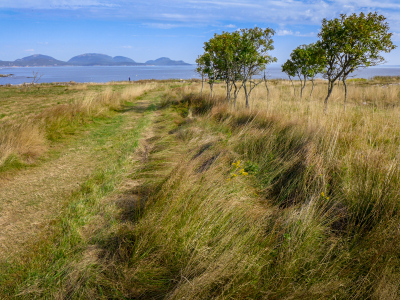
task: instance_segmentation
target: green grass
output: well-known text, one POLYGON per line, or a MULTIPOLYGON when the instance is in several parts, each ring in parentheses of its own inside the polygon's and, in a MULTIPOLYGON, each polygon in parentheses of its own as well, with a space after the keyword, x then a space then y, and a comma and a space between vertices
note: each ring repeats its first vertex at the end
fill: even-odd
POLYGON ((29 165, 20 160, 17 156, 13 155, 11 155, 7 157, 7 158, 4 162, 0 167, 0 173, 8 172, 18 170, 24 169, 28 167, 29 167, 29 165))
MULTIPOLYGON (((1 267, 4 272, 0 277, 0 295, 5 298, 38 299, 274 299, 396 299, 400 297, 399 244, 398 225, 400 221, 399 193, 400 173, 394 156, 388 166, 384 154, 370 151, 354 136, 347 136, 348 125, 339 136, 303 124, 300 118, 293 121, 278 113, 230 110, 218 96, 214 102, 201 98, 180 86, 166 92, 155 90, 138 98, 147 106, 137 104, 115 113, 115 117, 94 124, 88 137, 107 158, 67 202, 59 218, 55 219, 48 230, 19 261, 4 263, 1 267)), ((363 107, 353 107, 354 118, 349 120, 356 129, 363 120, 363 107)), ((393 141, 368 146, 381 150, 393 141)))
MULTIPOLYGON (((128 157, 137 147, 139 138, 149 123, 149 114, 144 114, 135 124, 134 130, 122 132, 118 130, 122 124, 123 116, 93 130, 88 138, 95 141, 99 151, 107 151, 107 161, 85 182, 81 185, 81 189, 73 195, 63 211, 60 217, 53 221, 50 228, 40 240, 30 246, 35 250, 20 258, 20 262, 6 263, 1 266, 2 273, 0 277, 0 289, 2 297, 12 297, 21 292, 20 298, 52 298, 60 289, 60 280, 66 280, 65 276, 71 269, 73 264, 79 260, 92 239, 96 239, 96 236, 90 237, 83 237, 81 231, 84 227, 92 222, 95 216, 102 215, 107 225, 103 230, 114 223, 113 216, 104 209, 101 200, 112 192, 124 176, 125 169, 130 163, 128 157), (27 285, 36 288, 26 290, 27 285), (111 148, 105 145, 111 143, 111 148)), ((73 291, 71 295, 78 297, 80 291, 73 291)))

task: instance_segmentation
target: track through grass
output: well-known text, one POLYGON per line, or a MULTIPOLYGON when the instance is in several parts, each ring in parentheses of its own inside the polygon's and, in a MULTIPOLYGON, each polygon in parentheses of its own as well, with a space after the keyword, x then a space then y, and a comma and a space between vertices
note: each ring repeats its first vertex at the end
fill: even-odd
MULTIPOLYGON (((15 287, 18 281, 31 277, 38 262, 43 263, 42 259, 51 259, 52 255, 61 255, 69 243, 75 246, 74 237, 76 232, 64 232, 83 226, 89 217, 97 212, 92 208, 96 201, 112 191, 119 182, 123 176, 126 167, 137 146, 144 129, 148 126, 152 115, 152 106, 147 110, 147 102, 128 106, 117 115, 109 119, 105 119, 89 127, 85 134, 73 141, 72 145, 61 151, 56 159, 19 173, 9 181, 2 181, 0 199, 2 212, 0 219, 1 229, 0 234, 1 246, 1 275, 0 284, 3 298, 5 294, 11 297, 16 291, 10 293, 10 282, 15 287), (84 209, 87 215, 80 214, 80 209, 84 209), (20 276, 24 277, 16 280, 20 276)), ((47 264, 42 264, 42 271, 47 270, 47 264)))

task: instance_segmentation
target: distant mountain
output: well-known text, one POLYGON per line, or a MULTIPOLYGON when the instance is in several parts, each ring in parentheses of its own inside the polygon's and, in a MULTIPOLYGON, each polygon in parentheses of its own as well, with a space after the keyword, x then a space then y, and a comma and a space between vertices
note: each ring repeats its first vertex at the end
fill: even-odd
POLYGON ((79 55, 72 58, 68 61, 69 64, 76 65, 84 66, 85 65, 106 65, 113 64, 114 62, 112 57, 107 55, 101 54, 91 53, 87 53, 85 54, 79 55))
POLYGON ((121 56, 112 57, 104 54, 91 53, 87 53, 85 54, 79 55, 72 58, 68 61, 68 64, 80 66, 93 66, 97 65, 104 66, 108 66, 129 65, 138 65, 141 63, 137 63, 133 60, 129 58, 121 56))
POLYGON ((178 61, 172 60, 166 57, 162 57, 155 60, 150 60, 145 63, 145 64, 150 65, 188 65, 190 64, 183 62, 185 61, 180 60, 178 61))
POLYGON ((42 66, 65 66, 69 65, 78 66, 125 66, 148 65, 160 65, 164 66, 179 65, 190 65, 181 60, 178 61, 172 60, 166 57, 162 57, 155 60, 150 60, 145 63, 138 63, 128 57, 120 56, 112 57, 108 55, 95 53, 88 53, 72 57, 68 62, 61 61, 46 55, 37 54, 12 61, 0 61, 0 66, 6 66, 10 67, 15 66, 25 67, 42 66))
POLYGON ((113 58, 113 62, 118 63, 136 63, 135 61, 127 57, 121 56, 116 56, 113 58))
POLYGON ((0 61, 0 66, 4 67, 5 66, 12 66, 13 64, 13 62, 7 61, 0 61))
POLYGON ((28 56, 21 59, 19 59, 15 60, 12 64, 16 66, 59 66, 66 65, 67 63, 56 59, 52 57, 44 55, 39 54, 35 54, 35 55, 28 56))

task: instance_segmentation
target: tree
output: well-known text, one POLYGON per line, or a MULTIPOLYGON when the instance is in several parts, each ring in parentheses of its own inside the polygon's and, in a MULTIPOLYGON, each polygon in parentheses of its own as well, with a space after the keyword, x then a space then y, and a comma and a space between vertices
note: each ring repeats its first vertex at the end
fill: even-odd
POLYGON ((296 73, 297 67, 292 60, 288 59, 281 67, 282 67, 282 72, 286 73, 288 76, 292 84, 294 91, 294 96, 296 96, 296 92, 294 84, 292 78, 296 76, 296 73))
POLYGON ((206 74, 206 66, 204 60, 205 59, 201 56, 198 56, 197 60, 196 58, 197 67, 195 70, 199 75, 200 73, 202 83, 201 88, 201 96, 202 98, 203 92, 204 81, 206 74))
POLYGON ((203 85, 205 77, 207 78, 207 81, 210 87, 210 93, 212 98, 213 96, 213 88, 216 76, 216 68, 212 59, 209 53, 204 53, 203 55, 199 56, 196 60, 197 65, 196 72, 200 74, 202 78, 202 83, 201 94, 202 96, 203 89, 203 85))
POLYGON ((308 73, 308 76, 312 82, 312 88, 310 93, 310 97, 312 97, 313 89, 314 91, 315 81, 315 77, 319 74, 323 73, 325 64, 325 59, 324 54, 321 48, 317 47, 319 46, 315 44, 311 44, 307 46, 307 58, 308 56, 307 64, 306 68, 308 73))
POLYGON ((253 76, 260 75, 263 70, 265 70, 266 65, 278 60, 274 57, 270 56, 268 52, 274 49, 272 37, 275 33, 274 30, 269 28, 263 29, 256 27, 249 29, 240 29, 240 39, 238 55, 239 72, 239 76, 242 81, 242 85, 245 92, 246 104, 246 108, 249 108, 249 102, 252 90, 259 84, 264 81, 255 82, 253 76))
POLYGON ((335 81, 341 79, 345 87, 345 97, 344 108, 347 101, 347 89, 346 80, 349 74, 360 68, 364 68, 384 62, 384 58, 380 54, 382 51, 387 53, 396 48, 391 40, 392 34, 388 32, 389 27, 384 16, 379 15, 375 12, 367 15, 363 13, 347 16, 343 14, 338 18, 331 20, 323 19, 321 31, 318 35, 321 40, 317 42, 317 46, 323 51, 325 59, 325 67, 324 76, 328 81, 328 92, 324 102, 324 112, 327 113, 327 104, 333 89, 335 81))
POLYGON ((246 107, 249 107, 249 100, 251 93, 255 86, 263 81, 256 82, 253 77, 260 74, 265 69, 265 65, 277 59, 268 55, 268 51, 273 50, 273 42, 271 37, 275 32, 271 29, 262 29, 257 27, 250 29, 243 29, 231 33, 225 32, 221 34, 216 34, 208 41, 204 43, 204 54, 198 58, 198 72, 205 72, 208 77, 212 76, 213 80, 223 80, 226 84, 226 98, 231 103, 231 92, 234 87, 234 105, 236 105, 236 101, 239 91, 243 88, 245 92, 246 100, 246 107))
POLYGON ((201 56, 206 56, 210 65, 212 65, 214 70, 213 75, 213 80, 217 80, 216 79, 225 81, 226 85, 227 98, 229 102, 233 84, 237 77, 236 66, 238 39, 238 33, 236 32, 232 33, 224 32, 221 34, 214 34, 214 37, 208 41, 204 43, 204 47, 205 53, 201 56))
POLYGON ((301 84, 300 85, 301 89, 300 96, 301 100, 303 96, 303 91, 309 78, 312 82, 312 90, 310 94, 311 97, 314 87, 314 80, 317 74, 323 71, 323 67, 324 62, 322 52, 314 43, 309 45, 302 45, 293 50, 291 54, 289 59, 282 65, 282 71, 286 73, 291 81, 294 89, 294 93, 296 96, 295 89, 293 82, 291 78, 297 76, 299 79, 301 84))

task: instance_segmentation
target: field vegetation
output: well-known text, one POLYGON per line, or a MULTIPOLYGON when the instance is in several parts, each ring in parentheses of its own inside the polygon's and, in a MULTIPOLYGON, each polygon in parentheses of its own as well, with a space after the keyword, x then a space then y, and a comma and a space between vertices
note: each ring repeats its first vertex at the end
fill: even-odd
POLYGON ((121 108, 123 103, 136 97, 145 91, 151 89, 151 85, 144 85, 132 87, 124 87, 123 91, 118 91, 118 87, 91 85, 84 84, 78 85, 74 84, 70 86, 56 85, 46 85, 26 87, 4 87, 1 92, 1 105, 2 109, 0 122, 0 170, 12 169, 17 166, 26 166, 33 163, 51 147, 53 142, 58 141, 75 132, 83 125, 92 122, 96 119, 108 117, 121 108))
MULTIPOLYGON (((11 196, 0 198, 3 215, 17 206, 20 218, 41 223, 36 229, 8 218, 11 227, 0 218, 0 222, 7 230, 0 232, 0 238, 8 247, 0 249, 0 299, 317 299, 398 299, 400 295, 399 227, 400 219, 400 186, 399 154, 400 108, 399 103, 400 83, 398 79, 380 77, 369 80, 347 79, 347 108, 344 113, 344 85, 336 85, 332 92, 328 115, 323 112, 328 82, 316 79, 312 96, 310 82, 303 89, 303 97, 293 91, 292 82, 285 80, 268 80, 269 94, 263 83, 254 87, 246 110, 246 94, 238 93, 236 107, 226 101, 226 83, 215 81, 212 95, 197 81, 122 83, 99 85, 39 85, 22 91, 16 87, 0 87, 3 117, 0 121, 2 162, 0 192, 14 191, 16 199, 10 206, 11 196), (44 192, 66 188, 61 182, 51 178, 37 190, 31 190, 26 178, 49 174, 62 170, 65 182, 78 179, 78 185, 48 200, 44 192), (43 192, 35 204, 24 205, 23 198, 43 192), (49 213, 34 221, 38 208, 49 213), (64 157, 71 170, 58 164, 64 157), (13 182, 20 188, 8 189, 13 182), (13 164, 10 157, 20 162, 13 164)), ((300 82, 293 81, 298 92, 302 88, 300 82)))

